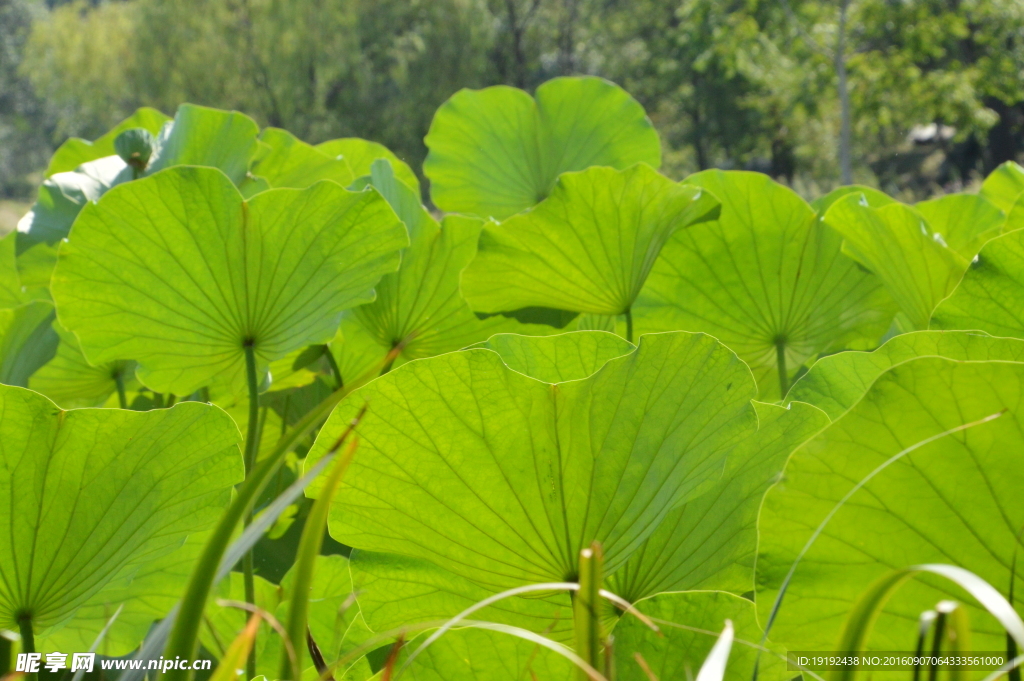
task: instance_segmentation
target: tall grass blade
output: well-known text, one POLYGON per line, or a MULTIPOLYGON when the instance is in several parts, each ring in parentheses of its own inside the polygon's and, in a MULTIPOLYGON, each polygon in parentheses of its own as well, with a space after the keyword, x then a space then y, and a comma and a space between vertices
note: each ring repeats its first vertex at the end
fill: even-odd
MULTIPOLYGON (((236 526, 290 449, 301 439, 294 434, 302 427, 309 431, 330 411, 323 406, 336 404, 335 399, 329 398, 316 409, 305 417, 290 434, 283 437, 272 454, 254 468, 251 475, 240 487, 235 499, 223 515, 207 543, 191 575, 164 657, 194 658, 199 630, 208 595, 214 584, 229 573, 231 569, 258 540, 292 502, 334 457, 325 455, 303 478, 294 483, 267 508, 228 549, 228 542, 236 526)), ((170 670, 165 681, 184 681, 191 677, 191 670, 170 670)), ((365 412, 365 406, 352 421, 340 438, 347 439, 365 412)))
MULTIPOLYGON (((122 611, 124 606, 123 602, 108 620, 90 647, 88 652, 95 653, 99 646, 122 611)), ((81 681, 85 673, 84 669, 77 670, 72 678, 72 681, 81 681)))
MULTIPOLYGON (((954 601, 942 601, 936 607, 936 611, 945 618, 944 630, 946 643, 949 651, 955 656, 964 654, 970 650, 970 624, 968 612, 962 605, 954 601)), ((948 678, 952 681, 966 681, 969 675, 965 667, 959 665, 948 668, 948 678)))
MULTIPOLYGON (((1024 534, 1024 526, 1018 532, 1017 538, 1018 540, 1015 544, 1013 558, 1011 562, 1010 579, 1007 598, 1012 607, 1014 602, 1017 555, 1020 544, 1021 535, 1024 534)), ((1007 654, 1007 659, 1012 660, 1018 656, 1018 648, 1016 642, 1008 633, 1006 642, 1007 654)), ((1008 677, 1009 681, 1021 681, 1021 673, 1019 667, 1014 667, 1009 672, 1008 677)))
MULTIPOLYGON (((329 509, 335 493, 358 447, 358 438, 354 438, 333 468, 305 523, 300 540, 295 565, 295 577, 293 583, 293 592, 290 602, 287 629, 287 636, 295 653, 290 660, 287 655, 282 655, 280 678, 301 681, 301 672, 304 666, 302 658, 303 643, 307 635, 308 628, 307 624, 309 600, 316 560, 320 553, 327 524, 329 509)), ((335 454, 342 445, 342 437, 328 451, 329 456, 335 454)))
MULTIPOLYGON (((146 661, 159 658, 165 648, 173 627, 176 622, 181 603, 179 601, 152 630, 133 659, 146 661)), ((118 681, 138 681, 146 675, 146 669, 126 669, 119 677, 118 681)))
POLYGON ((918 623, 918 635, 915 650, 915 664, 913 670, 912 681, 920 681, 920 667, 919 658, 922 658, 924 654, 924 648, 927 638, 933 624, 938 617, 938 613, 934 610, 927 610, 920 615, 918 623))
POLYGON ((709 653, 696 677, 696 681, 723 681, 734 638, 734 628, 731 620, 726 620, 724 629, 709 653))

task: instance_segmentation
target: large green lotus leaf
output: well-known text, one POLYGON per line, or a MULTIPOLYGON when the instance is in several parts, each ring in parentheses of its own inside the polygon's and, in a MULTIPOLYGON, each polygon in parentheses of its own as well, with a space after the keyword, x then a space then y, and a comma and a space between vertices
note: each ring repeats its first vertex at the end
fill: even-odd
POLYGON ((54 357, 58 347, 58 338, 51 327, 54 317, 53 307, 48 302, 36 301, 14 308, 0 309, 0 383, 25 387, 33 374, 54 357))
POLYGON ((172 120, 157 109, 142 107, 102 136, 92 142, 79 138, 71 138, 62 143, 54 153, 45 172, 46 178, 58 173, 72 171, 84 163, 116 154, 114 142, 119 134, 127 129, 140 128, 147 130, 153 135, 157 135, 165 123, 172 120))
POLYGON ((997 336, 1024 338, 1024 230, 1016 230, 994 239, 986 244, 950 296, 941 302, 934 312, 930 327, 937 329, 978 329, 997 336))
POLYGON ((764 493, 777 479, 789 454, 798 446, 830 423, 822 411, 807 404, 793 403, 788 409, 755 401, 759 422, 758 431, 742 438, 730 453, 725 472, 705 493, 673 510, 624 566, 610 577, 608 588, 632 602, 661 592, 712 589, 744 594, 753 589, 753 574, 757 543, 757 518, 764 493))
POLYGON ((16 251, 16 245, 17 231, 9 233, 0 239, 0 309, 6 309, 16 307, 28 301, 22 285, 17 266, 16 251))
POLYGON ((382 364, 390 351, 401 344, 403 349, 395 362, 396 366, 413 359, 433 356, 463 348, 501 332, 544 334, 554 330, 544 325, 527 325, 501 315, 480 319, 472 312, 459 292, 459 274, 476 254, 482 221, 460 216, 446 216, 440 226, 420 204, 418 195, 395 177, 387 160, 376 160, 372 166, 371 183, 387 200, 407 227, 411 245, 402 252, 402 261, 398 272, 383 276, 376 288, 377 300, 346 312, 340 329, 342 337, 331 344, 344 380, 353 380, 382 364))
POLYGON ((135 363, 130 361, 116 360, 97 365, 90 364, 83 355, 77 338, 54 321, 53 328, 60 340, 55 356, 31 375, 28 381, 28 387, 45 395, 64 409, 100 406, 117 390, 117 380, 119 376, 127 392, 139 387, 134 375, 135 363))
POLYGON ((602 331, 585 330, 539 338, 529 338, 512 334, 497 334, 478 346, 497 352, 508 367, 518 372, 548 383, 555 383, 585 378, 595 373, 610 360, 633 352, 636 347, 615 334, 602 331))
POLYGON ((193 569, 209 536, 209 531, 190 534, 183 545, 172 552, 138 566, 129 566, 94 595, 74 613, 73 618, 36 641, 39 650, 88 650, 119 607, 120 613, 102 640, 97 652, 109 656, 123 656, 136 649, 148 633, 154 622, 164 617, 180 599, 193 569))
MULTIPOLYGON (((756 597, 761 621, 765 622, 783 579, 815 529, 856 484, 895 454, 951 429, 1003 412, 1002 417, 926 443, 876 474, 837 511, 796 569, 770 636, 776 642, 798 650, 835 650, 842 626, 855 601, 882 575, 918 564, 939 563, 964 567, 1004 593, 1011 583, 1011 566, 1020 552, 1019 533, 1024 521, 1024 472, 1019 453, 1024 445, 1024 364, 1008 362, 964 362, 926 356, 899 364, 882 374, 863 398, 829 427, 791 454, 781 482, 767 492, 759 520, 758 592, 756 597)), ((971 643, 974 650, 1005 650, 1006 633, 974 600, 947 581, 927 577, 909 581, 886 604, 864 649, 907 650, 916 638, 918 616, 944 598, 965 602, 974 632, 971 643)))
POLYGON ((1012 161, 1007 161, 994 170, 984 181, 980 191, 980 195, 992 202, 1003 211, 1009 212, 1015 202, 1024 191, 1024 167, 1012 161))
POLYGON ((269 147, 266 153, 253 163, 252 173, 266 180, 270 187, 305 188, 317 181, 326 179, 334 181, 346 187, 356 178, 346 161, 342 158, 333 157, 300 140, 287 131, 277 128, 267 128, 260 134, 260 141, 269 147))
POLYGON ((419 179, 408 164, 399 158, 384 145, 359 138, 340 138, 317 144, 316 149, 334 158, 341 158, 345 160, 356 177, 370 175, 373 162, 379 159, 387 160, 393 169, 396 177, 402 182, 414 190, 419 197, 421 190, 419 179))
POLYGON ((894 203, 893 199, 883 192, 865 185, 845 185, 839 187, 811 202, 811 207, 819 216, 823 216, 831 205, 840 199, 851 194, 858 194, 863 196, 870 206, 875 208, 894 203))
POLYGON ((224 174, 212 168, 180 167, 116 188, 82 212, 70 241, 63 244, 51 286, 61 324, 79 337, 86 358, 94 364, 130 357, 138 361, 138 379, 155 391, 187 395, 218 377, 228 376, 230 385, 244 385, 244 347, 252 344, 260 368, 306 346, 332 339, 342 310, 373 299, 373 287, 383 274, 398 268, 398 250, 408 242, 404 228, 386 202, 374 191, 352 193, 331 182, 320 182, 305 190, 279 189, 262 192, 246 202, 224 174))
POLYGON ((254 120, 238 112, 231 112, 184 103, 179 108, 173 121, 164 126, 155 142, 154 152, 146 171, 149 175, 172 166, 181 165, 207 166, 221 169, 237 185, 245 179, 250 162, 257 150, 259 129, 254 120))
POLYGON ((932 233, 938 234, 949 247, 968 260, 972 259, 986 242, 999 235, 1006 221, 1006 214, 990 201, 979 195, 962 193, 949 195, 917 203, 914 207, 925 219, 932 233))
MULTIPOLYGON (((384 632, 414 624, 446 621, 473 605, 491 596, 494 592, 477 585, 426 560, 395 555, 357 550, 351 556, 352 583, 358 595, 359 607, 368 626, 376 632, 384 632)), ((473 614, 471 619, 518 626, 563 642, 571 641, 573 634, 573 618, 569 594, 559 593, 542 598, 514 596, 499 601, 473 614)))
POLYGON ((409 363, 359 389, 338 406, 322 430, 306 462, 318 460, 364 403, 370 407, 359 427, 360 447, 332 506, 329 525, 332 536, 352 547, 426 559, 460 576, 494 589, 574 577, 580 550, 596 539, 603 543, 608 573, 619 567, 674 506, 697 494, 722 471, 730 442, 757 425, 751 401, 755 388, 749 370, 735 355, 709 336, 680 332, 642 336, 636 352, 611 360, 589 378, 552 385, 508 369, 494 351, 473 349, 409 363))
POLYGON ((918 331, 895 336, 873 352, 852 351, 839 353, 819 359, 794 385, 786 399, 810 403, 822 409, 834 420, 858 401, 879 375, 896 364, 916 357, 937 356, 960 360, 991 360, 1024 361, 1024 340, 994 337, 979 331, 918 331))
POLYGON ((895 203, 876 208, 870 207, 859 195, 850 195, 834 203, 825 215, 825 222, 844 237, 843 251, 876 275, 882 281, 913 329, 926 329, 935 306, 954 288, 968 266, 968 260, 947 246, 939 234, 932 231, 919 213, 904 205, 895 203))
POLYGON ((0 452, 7 475, 0 479, 0 505, 7 510, 9 529, 0 534, 0 626, 16 630, 19 616, 30 613, 34 628, 41 631, 68 618, 125 568, 152 560, 178 547, 189 533, 202 531, 214 522, 230 498, 231 486, 242 479, 239 432, 228 416, 216 407, 192 402, 143 413, 122 410, 86 409, 63 412, 42 395, 20 388, 0 387, 0 452))
POLYGON ((542 307, 603 315, 618 315, 628 312, 666 242, 673 234, 696 223, 716 217, 720 205, 714 195, 700 188, 674 183, 647 166, 640 163, 623 171, 602 167, 561 175, 550 196, 531 210, 497 225, 486 226, 480 238, 478 255, 462 273, 462 292, 470 306, 481 313, 497 313, 531 307, 542 307))
MULTIPOLYGON (((636 653, 641 656, 658 680, 679 680, 692 678, 701 667, 728 619, 733 623, 736 641, 732 644, 724 677, 725 681, 747 681, 752 678, 758 651, 749 644, 761 644, 762 631, 757 622, 754 602, 727 593, 712 591, 665 593, 639 603, 637 608, 658 623, 661 634, 655 633, 635 617, 623 616, 614 630, 615 642, 616 678, 622 681, 646 681, 650 680, 635 658, 636 653), (687 628, 672 627, 671 622, 687 628)), ((769 643, 770 652, 763 652, 760 657, 757 678, 780 679, 792 678, 794 674, 786 671, 786 663, 769 643)))
POLYGON ((551 190, 562 172, 582 170, 595 165, 624 169, 640 161, 659 168, 661 160, 659 137, 642 106, 618 86, 596 77, 562 77, 547 81, 536 89, 536 101, 523 91, 505 86, 496 86, 478 90, 461 89, 436 111, 425 141, 429 151, 423 167, 434 203, 443 210, 504 219, 543 200, 551 190))
POLYGON ((682 329, 709 332, 731 348, 753 369, 763 399, 780 398, 778 357, 781 348, 785 358, 787 384, 803 363, 821 353, 863 343, 874 345, 890 325, 894 309, 881 283, 841 253, 841 237, 822 223, 808 205, 793 192, 760 173, 709 170, 690 177, 686 181, 708 189, 724 202, 719 220, 680 231, 666 245, 633 309, 640 332, 682 329))

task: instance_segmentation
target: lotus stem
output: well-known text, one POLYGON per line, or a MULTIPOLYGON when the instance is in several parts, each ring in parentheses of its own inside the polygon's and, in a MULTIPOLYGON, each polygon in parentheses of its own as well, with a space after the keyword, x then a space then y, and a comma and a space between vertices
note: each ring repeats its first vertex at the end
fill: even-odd
MULTIPOLYGON (((252 340, 244 344, 249 402, 247 432, 244 456, 244 468, 247 479, 255 466, 259 440, 259 400, 255 353, 252 340)), ((251 549, 245 553, 242 563, 244 583, 245 601, 250 605, 255 605, 254 564, 253 553, 251 549)), ((251 649, 247 657, 246 666, 247 680, 256 677, 256 667, 255 650, 251 649)), ((251 505, 247 510, 243 522, 246 527, 253 521, 253 509, 251 505)))
POLYGON ((625 316, 627 328, 626 335, 626 339, 629 343, 633 343, 633 319, 632 315, 631 308, 627 308, 625 312, 625 316))
MULTIPOLYGON (((19 629, 21 637, 21 653, 36 653, 32 623, 32 619, 31 615, 27 613, 23 613, 18 618, 19 629)), ((38 673, 27 673, 25 678, 29 681, 35 681, 38 677, 38 673)))
POLYGON ((784 400, 788 391, 788 375, 786 363, 785 346, 785 340, 780 338, 775 343, 776 347, 777 361, 780 390, 780 399, 784 400))
MULTIPOLYGON (((580 551, 579 568, 579 588, 575 595, 573 607, 576 649, 577 655, 593 668, 603 674, 605 670, 604 657, 602 653, 602 640, 600 615, 601 597, 600 593, 603 581, 603 554, 600 543, 594 541, 590 547, 580 551)), ((577 667, 577 677, 579 681, 589 681, 590 677, 586 671, 577 667)))
POLYGON ((335 389, 340 391, 344 386, 344 380, 340 369, 335 358, 332 353, 329 345, 324 345, 324 353, 327 359, 330 368, 336 382, 335 389))
POLYGON ((128 407, 123 375, 124 371, 123 366, 115 372, 113 377, 115 382, 119 400, 119 405, 121 409, 127 409, 128 407))
POLYGON ((36 652, 35 648, 34 635, 32 627, 32 620, 31 615, 23 614, 18 618, 19 630, 21 637, 21 653, 32 653, 36 652))

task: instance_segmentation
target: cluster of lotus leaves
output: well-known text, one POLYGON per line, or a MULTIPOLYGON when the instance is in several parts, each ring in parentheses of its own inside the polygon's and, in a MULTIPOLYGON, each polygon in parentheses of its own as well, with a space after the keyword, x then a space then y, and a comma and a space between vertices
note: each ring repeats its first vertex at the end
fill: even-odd
MULTIPOLYGON (((237 113, 184 104, 172 119, 144 108, 96 141, 70 140, 56 150, 33 208, 0 245, 0 458, 0 506, 11 511, 0 541, 0 628, 14 630, 29 618, 43 645, 86 650, 120 605, 105 644, 110 655, 126 655, 175 604, 212 527, 242 477, 248 361, 259 381, 263 448, 337 387, 364 384, 341 400, 290 475, 319 462, 360 411, 357 454, 330 506, 328 530, 351 554, 319 556, 310 604, 309 631, 332 660, 401 626, 442 621, 497 592, 527 584, 576 581, 580 550, 600 541, 606 587, 657 620, 686 624, 659 634, 608 606, 619 679, 647 679, 633 652, 666 680, 697 670, 728 618, 739 640, 759 642, 780 598, 765 652, 735 645, 725 677, 786 679, 782 649, 831 650, 865 588, 895 570, 928 563, 958 564, 1003 592, 1012 591, 1023 523, 1024 366, 1024 168, 1005 163, 980 188, 906 206, 867 186, 843 187, 811 203, 762 174, 708 169, 677 183, 661 174, 659 137, 639 102, 608 81, 587 77, 551 79, 531 95, 507 86, 457 92, 437 111, 425 140, 431 211, 413 169, 381 145, 350 137, 313 145, 237 113), (114 409, 120 392, 134 409, 114 409)), ((405 673, 416 679, 568 678, 572 667, 557 647, 573 643, 571 598, 553 590, 494 602, 412 660, 405 673)), ((951 583, 927 577, 910 581, 881 609, 866 646, 883 651, 909 648, 919 615, 946 598, 963 603, 978 650, 1004 650, 1005 633, 989 613, 951 583)), ((219 657, 244 623, 239 612, 210 601, 201 642, 219 657)), ((256 606, 285 619, 294 590, 292 573, 255 578, 256 606)), ((281 639, 263 631, 255 641, 260 673, 274 677, 281 639)), ((337 677, 366 680, 380 669, 373 657, 354 655, 337 677)), ((241 600, 245 589, 237 572, 218 587, 218 598, 241 600)))

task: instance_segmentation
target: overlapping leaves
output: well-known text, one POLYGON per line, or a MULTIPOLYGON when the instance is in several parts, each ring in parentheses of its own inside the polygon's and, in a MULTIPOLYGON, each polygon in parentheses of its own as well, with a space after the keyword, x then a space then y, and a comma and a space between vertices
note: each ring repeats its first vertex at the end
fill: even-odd
POLYGON ((939 304, 931 321, 932 329, 979 329, 994 335, 1024 338, 1024 230, 1016 230, 992 240, 983 247, 977 258, 964 275, 962 280, 950 296, 939 304))
POLYGON ((719 219, 677 232, 666 245, 634 307, 639 332, 681 329, 710 333, 734 350, 752 368, 764 399, 778 398, 802 364, 820 353, 860 344, 871 346, 887 329, 892 317, 891 303, 881 283, 841 252, 842 237, 821 222, 818 215, 796 194, 759 173, 708 171, 687 178, 686 182, 709 190, 723 202, 719 219))
POLYGON ((372 164, 370 184, 384 196, 408 229, 411 244, 402 251, 402 262, 397 272, 384 275, 376 288, 377 299, 346 312, 342 320, 339 336, 331 346, 343 376, 350 380, 381 364, 393 349, 401 348, 394 364, 457 350, 502 332, 550 333, 551 327, 523 324, 500 315, 481 320, 472 312, 460 294, 459 275, 476 254, 482 220, 453 215, 446 216, 440 224, 424 209, 415 193, 395 176, 388 161, 379 159, 372 164))
POLYGON ((629 312, 665 243, 678 231, 715 217, 719 208, 718 199, 698 187, 675 184, 645 165, 639 164, 622 171, 602 167, 561 175, 550 196, 532 210, 511 218, 499 225, 485 227, 479 243, 479 253, 462 275, 462 290, 472 308, 480 312, 497 313, 539 307, 604 315, 617 315, 629 312))
MULTIPOLYGON (((926 329, 935 306, 952 291, 968 266, 968 260, 948 245, 940 233, 932 229, 919 213, 904 205, 895 203, 876 208, 871 207, 860 195, 852 194, 834 203, 825 215, 824 221, 844 237, 843 250, 879 278, 899 306, 905 330, 926 329)), ((977 234, 959 234, 956 242, 965 248, 977 234)))

